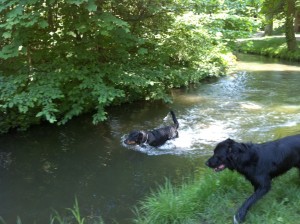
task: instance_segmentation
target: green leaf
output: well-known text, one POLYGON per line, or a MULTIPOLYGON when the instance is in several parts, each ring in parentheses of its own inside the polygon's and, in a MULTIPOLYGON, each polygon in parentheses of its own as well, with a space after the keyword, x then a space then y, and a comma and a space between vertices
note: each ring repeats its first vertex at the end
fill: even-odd
POLYGON ((139 55, 143 55, 148 53, 148 50, 145 48, 140 48, 138 51, 138 52, 139 55))
POLYGON ((43 20, 38 23, 38 24, 40 28, 44 28, 48 27, 49 24, 48 23, 46 20, 43 20))
POLYGON ((51 123, 53 123, 57 121, 55 116, 52 115, 48 113, 46 115, 46 119, 51 123))
POLYGON ((94 0, 89 0, 88 3, 87 8, 90 12, 98 10, 97 9, 97 5, 96 5, 94 0))
POLYGON ((12 108, 14 106, 14 102, 9 102, 8 105, 9 108, 12 108))
POLYGON ((2 38, 3 36, 6 40, 7 39, 11 38, 11 32, 5 32, 2 34, 2 38))
POLYGON ((8 45, 4 46, 0 52, 0 58, 6 59, 18 56, 18 46, 14 45, 8 45))
POLYGON ((20 113, 26 113, 28 111, 28 107, 23 105, 19 105, 19 107, 18 108, 20 113))
POLYGON ((44 111, 40 111, 40 112, 36 114, 36 117, 42 117, 44 115, 44 111))
POLYGON ((98 109, 96 114, 93 115, 93 124, 97 124, 102 121, 106 119, 106 117, 107 113, 104 111, 103 107, 99 106, 98 106, 97 110, 98 109))
POLYGON ((12 10, 7 14, 9 16, 7 17, 13 18, 17 17, 21 15, 22 15, 23 11, 23 8, 21 4, 20 4, 12 10))

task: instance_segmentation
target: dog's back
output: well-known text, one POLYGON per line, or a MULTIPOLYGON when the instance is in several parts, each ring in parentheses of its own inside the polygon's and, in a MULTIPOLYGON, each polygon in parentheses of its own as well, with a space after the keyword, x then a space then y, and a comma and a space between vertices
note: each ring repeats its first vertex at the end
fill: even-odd
POLYGON ((174 124, 160 128, 149 131, 132 131, 127 137, 124 141, 125 144, 130 145, 137 145, 148 144, 152 146, 160 146, 162 145, 167 141, 178 137, 178 132, 177 130, 179 126, 179 124, 176 117, 174 112, 171 109, 170 113, 172 117, 174 124))
POLYGON ((268 169, 270 173, 271 177, 274 177, 282 174, 289 170, 291 167, 295 167, 300 168, 300 135, 295 135, 293 136, 288 136, 274 141, 268 142, 261 144, 257 144, 260 146, 257 152, 259 159, 260 157, 261 163, 265 166, 269 165, 268 169))
POLYGON ((154 146, 158 146, 162 145, 168 140, 173 139, 178 137, 178 132, 177 130, 179 126, 179 124, 176 117, 174 112, 171 109, 170 113, 172 117, 174 124, 169 126, 167 126, 157 129, 151 130, 153 131, 148 131, 148 144, 154 146))

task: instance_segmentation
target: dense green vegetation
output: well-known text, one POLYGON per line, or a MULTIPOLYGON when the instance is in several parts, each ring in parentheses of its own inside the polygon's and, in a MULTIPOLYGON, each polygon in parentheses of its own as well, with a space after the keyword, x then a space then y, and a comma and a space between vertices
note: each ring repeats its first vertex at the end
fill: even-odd
MULTIPOLYGON (((238 208, 253 191, 251 184, 244 179, 241 175, 227 170, 220 173, 212 173, 215 171, 202 171, 193 179, 179 187, 174 187, 169 181, 142 201, 139 206, 135 211, 136 215, 134 222, 140 224, 144 223, 151 224, 177 223, 186 224, 202 223, 213 224, 229 224, 233 222, 233 216, 238 208)), ((273 181, 272 189, 265 197, 252 207, 248 214, 246 223, 266 223, 270 224, 281 223, 294 223, 299 217, 299 207, 300 203, 299 188, 299 174, 293 170, 273 181)))
POLYGON ((74 117, 86 112, 95 111, 92 122, 96 123, 106 119, 105 108, 112 105, 141 100, 160 100, 172 102, 168 93, 171 88, 181 87, 199 81, 208 76, 217 76, 226 74, 234 59, 230 48, 235 39, 245 37, 263 27, 262 20, 266 26, 278 19, 285 21, 285 39, 288 51, 283 54, 290 58, 290 52, 296 50, 295 40, 292 23, 300 1, 290 0, 285 3, 278 0, 232 0, 167 0, 163 1, 129 0, 125 1, 115 0, 98 1, 94 0, 66 0, 62 1, 50 0, 41 1, 37 0, 3 0, 0 8, 0 134, 15 128, 24 129, 33 124, 43 121, 59 124, 63 124, 74 117))
POLYGON ((105 108, 112 105, 139 100, 163 100, 170 103, 169 88, 184 86, 210 76, 225 75, 234 59, 228 46, 235 38, 245 36, 259 27, 259 20, 253 17, 257 12, 257 2, 209 0, 205 1, 183 0, 150 1, 142 0, 130 0, 126 1, 112 0, 103 1, 89 0, 66 0, 62 1, 50 0, 41 1, 37 0, 2 0, 0 7, 0 132, 5 132, 13 128, 24 129, 33 124, 43 121, 59 124, 64 124, 73 117, 86 112, 95 111, 93 118, 94 124, 107 118, 105 108))

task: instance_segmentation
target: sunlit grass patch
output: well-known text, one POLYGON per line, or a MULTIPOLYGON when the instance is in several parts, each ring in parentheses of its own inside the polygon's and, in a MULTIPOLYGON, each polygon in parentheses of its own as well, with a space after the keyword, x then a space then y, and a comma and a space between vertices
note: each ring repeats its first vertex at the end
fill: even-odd
POLYGON ((271 35, 271 37, 253 38, 241 40, 238 41, 236 45, 236 49, 241 52, 262 55, 270 57, 279 58, 294 61, 300 61, 300 43, 298 40, 298 45, 299 49, 294 52, 290 52, 287 50, 287 46, 286 41, 284 36, 280 37, 276 36, 272 37, 271 35))
MULTIPOLYGON (((134 222, 139 224, 146 223, 176 223, 187 224, 192 223, 221 224, 232 223, 233 216, 239 207, 253 192, 251 184, 240 175, 234 172, 224 171, 221 173, 214 173, 211 171, 207 171, 199 177, 178 187, 173 186, 170 181, 166 181, 165 185, 160 187, 150 195, 143 200, 135 209, 135 217, 134 222)), ((246 218, 246 223, 294 223, 295 220, 300 219, 300 185, 299 176, 296 171, 292 171, 287 174, 274 180, 272 189, 267 195, 251 208, 246 218)))
POLYGON ((168 180, 164 186, 163 186, 142 201, 140 205, 136 210, 136 216, 135 223, 200 223, 216 223, 220 220, 225 220, 230 221, 235 205, 235 200, 230 200, 226 199, 224 204, 224 198, 230 196, 230 195, 224 193, 229 192, 230 185, 231 187, 233 183, 239 183, 237 189, 248 188, 244 180, 234 173, 224 172, 217 175, 214 173, 208 173, 187 183, 184 184, 178 188, 172 185, 168 180))

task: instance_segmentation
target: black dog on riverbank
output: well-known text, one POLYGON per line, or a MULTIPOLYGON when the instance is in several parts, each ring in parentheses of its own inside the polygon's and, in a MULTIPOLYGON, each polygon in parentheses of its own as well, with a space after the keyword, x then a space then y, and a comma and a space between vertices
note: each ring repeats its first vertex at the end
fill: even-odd
POLYGON ((254 192, 243 204, 238 210, 234 217, 234 224, 239 223, 244 221, 247 213, 251 206, 266 194, 271 189, 271 180, 275 177, 283 174, 294 167, 300 169, 300 135, 296 135, 287 137, 277 140, 260 144, 242 143, 235 142, 234 140, 228 139, 219 143, 214 150, 214 155, 205 163, 208 167, 212 168, 216 171, 221 171, 226 168, 237 171, 248 179, 254 187, 254 192))
POLYGON ((174 124, 169 126, 167 126, 157 129, 150 131, 135 130, 129 133, 128 137, 125 139, 124 143, 128 145, 140 145, 147 144, 155 147, 163 145, 167 140, 173 139, 178 137, 178 132, 177 130, 179 126, 179 124, 173 111, 170 111, 174 124))

